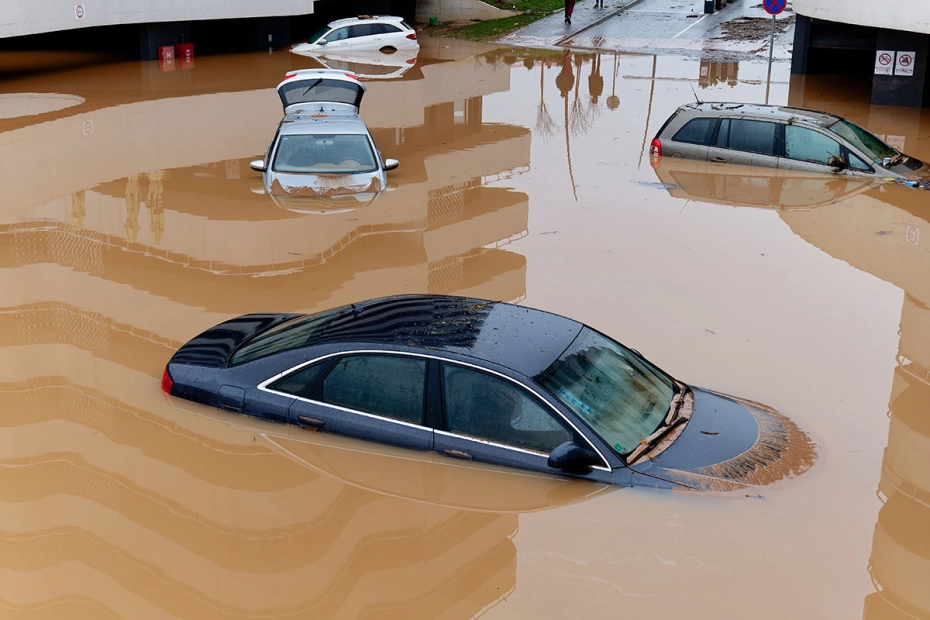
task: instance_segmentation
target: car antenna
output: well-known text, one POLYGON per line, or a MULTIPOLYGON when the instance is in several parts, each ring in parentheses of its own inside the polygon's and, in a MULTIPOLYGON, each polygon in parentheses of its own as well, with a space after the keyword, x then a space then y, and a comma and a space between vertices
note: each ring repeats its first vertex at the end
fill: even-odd
POLYGON ((704 103, 698 96, 695 91, 693 87, 693 83, 689 80, 688 79, 688 83, 691 88, 692 92, 693 93, 697 103, 700 105, 704 103))

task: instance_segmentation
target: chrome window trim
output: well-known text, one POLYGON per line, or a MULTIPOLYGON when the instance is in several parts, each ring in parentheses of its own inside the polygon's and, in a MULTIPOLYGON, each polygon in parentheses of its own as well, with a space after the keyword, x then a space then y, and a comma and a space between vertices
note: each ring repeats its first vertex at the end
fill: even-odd
MULTIPOLYGON (((269 388, 268 385, 285 376, 293 373, 308 365, 334 357, 346 354, 365 353, 391 353, 432 359, 428 356, 415 354, 406 354, 402 352, 384 351, 351 351, 328 354, 300 364, 274 376, 264 381, 257 386, 260 391, 276 395, 288 397, 300 401, 331 408, 345 412, 363 416, 381 421, 390 422, 413 428, 434 431, 431 427, 417 424, 403 420, 377 415, 333 404, 302 397, 269 388)), ((424 382, 426 377, 424 374, 424 382)))
POLYGON ((612 472, 609 462, 601 452, 571 420, 538 393, 522 383, 502 373, 470 363, 425 354, 399 351, 362 349, 341 351, 324 355, 299 364, 275 375, 260 383, 257 387, 261 391, 347 412, 378 420, 394 423, 414 428, 427 430, 447 436, 456 437, 489 445, 537 456, 543 456, 543 453, 489 441, 470 436, 443 431, 401 420, 381 416, 306 398, 271 389, 268 385, 306 366, 337 356, 362 354, 385 354, 415 357, 463 366, 500 377, 531 393, 538 400, 555 413, 581 437, 590 449, 598 455, 603 464, 592 467, 603 471, 612 472))

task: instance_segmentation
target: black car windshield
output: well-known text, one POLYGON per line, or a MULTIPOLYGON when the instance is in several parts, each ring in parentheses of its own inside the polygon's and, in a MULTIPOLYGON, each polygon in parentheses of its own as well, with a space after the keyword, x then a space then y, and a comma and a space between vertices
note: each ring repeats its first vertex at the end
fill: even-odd
POLYGON ((306 174, 357 174, 375 172, 378 168, 374 153, 367 135, 361 134, 323 134, 319 135, 302 134, 298 135, 281 135, 272 168, 276 172, 306 174))
POLYGON ((581 418, 620 455, 629 454, 662 424, 678 388, 673 379, 635 353, 592 329, 585 327, 564 353, 537 378, 538 383, 581 418))
POLYGON ((886 158, 895 156, 899 153, 873 134, 853 123, 844 119, 841 119, 827 128, 845 139, 858 148, 875 163, 880 163, 886 158))
POLYGON ((347 307, 343 306, 309 316, 299 317, 286 321, 263 333, 249 340, 235 351, 229 361, 228 366, 235 366, 263 358, 267 356, 303 347, 316 335, 323 330, 335 318, 347 311, 347 307))

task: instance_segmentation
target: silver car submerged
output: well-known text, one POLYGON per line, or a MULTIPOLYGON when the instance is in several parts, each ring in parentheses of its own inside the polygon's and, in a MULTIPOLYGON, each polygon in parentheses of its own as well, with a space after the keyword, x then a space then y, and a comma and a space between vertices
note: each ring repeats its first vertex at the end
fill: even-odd
POLYGON ((665 123, 652 141, 650 152, 653 167, 657 167, 663 157, 703 160, 713 164, 742 164, 794 171, 865 176, 880 179, 892 179, 912 186, 925 188, 930 186, 930 166, 893 148, 873 134, 846 119, 828 113, 789 107, 733 103, 711 103, 701 102, 681 106, 665 123))
POLYGON ((284 108, 284 115, 264 159, 252 161, 249 167, 263 174, 264 189, 281 207, 292 209, 304 198, 311 199, 314 205, 326 204, 319 198, 355 197, 357 200, 336 200, 341 205, 360 205, 370 203, 387 185, 386 172, 399 166, 398 160, 382 158, 366 125, 358 114, 365 88, 355 75, 338 70, 311 69, 288 73, 276 88, 284 108))

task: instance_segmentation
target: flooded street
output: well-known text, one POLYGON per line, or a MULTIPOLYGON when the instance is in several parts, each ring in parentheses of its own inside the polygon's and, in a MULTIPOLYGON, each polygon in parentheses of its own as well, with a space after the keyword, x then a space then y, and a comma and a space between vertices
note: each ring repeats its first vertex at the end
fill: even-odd
POLYGON ((776 63, 769 88, 766 62, 518 49, 422 37, 417 62, 367 82, 361 113, 384 157, 401 160, 385 191, 370 204, 317 211, 273 202, 248 162, 263 155, 282 116, 275 86, 287 71, 318 65, 286 51, 197 58, 191 63, 113 62, 91 56, 10 56, 0 96, 0 413, 0 618, 531 618, 628 617, 883 619, 930 618, 930 194, 892 183, 669 160, 650 166, 648 143, 678 105, 700 99, 785 104, 840 113, 917 158, 930 160, 930 112, 868 105, 853 83, 790 77, 788 63, 776 63), (248 312, 311 312, 399 292, 451 294, 514 302, 570 316, 617 338, 685 382, 767 404, 796 421, 817 443, 817 461, 800 477, 745 491, 693 493, 614 487, 483 466, 262 421, 166 398, 159 384, 167 360, 188 339, 221 321, 248 312))

